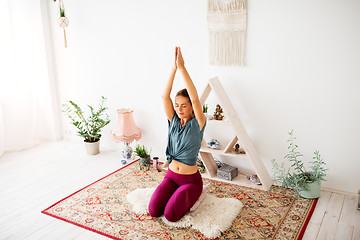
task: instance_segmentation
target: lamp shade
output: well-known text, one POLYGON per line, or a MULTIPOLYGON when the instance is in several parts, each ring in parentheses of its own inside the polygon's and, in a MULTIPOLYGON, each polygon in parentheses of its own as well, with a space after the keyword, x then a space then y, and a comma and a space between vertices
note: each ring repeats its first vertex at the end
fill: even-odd
POLYGON ((123 109, 117 109, 118 117, 117 123, 113 131, 111 132, 112 138, 115 142, 122 142, 131 143, 134 139, 137 140, 141 139, 141 132, 139 128, 136 125, 133 118, 133 110, 121 108, 123 109))

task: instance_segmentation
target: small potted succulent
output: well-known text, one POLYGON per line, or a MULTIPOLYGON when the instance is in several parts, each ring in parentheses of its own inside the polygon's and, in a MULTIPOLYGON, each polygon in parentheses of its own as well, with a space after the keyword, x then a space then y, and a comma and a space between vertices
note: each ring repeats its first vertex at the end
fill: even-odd
POLYGON ((140 162, 143 164, 150 164, 150 151, 148 151, 148 149, 143 145, 141 145, 137 144, 135 150, 136 155, 140 157, 140 162))
POLYGON ((95 155, 99 153, 99 144, 101 136, 100 132, 104 127, 110 123, 110 119, 106 112, 107 107, 103 106, 106 98, 102 96, 99 106, 96 111, 92 106, 88 105, 90 109, 90 115, 86 117, 84 112, 77 104, 72 101, 68 101, 68 103, 62 105, 62 110, 67 117, 71 119, 71 123, 78 129, 78 135, 84 138, 84 140, 87 152, 90 155, 95 155))
POLYGON ((326 171, 329 169, 323 168, 326 164, 321 157, 319 151, 314 151, 313 161, 311 162, 310 169, 305 169, 304 162, 299 158, 303 156, 298 150, 298 146, 294 142, 295 139, 293 131, 289 132, 290 137, 288 141, 289 143, 289 153, 285 155, 285 159, 289 161, 291 165, 289 168, 285 168, 284 162, 279 165, 274 159, 272 160, 273 172, 273 177, 274 181, 282 184, 281 187, 293 189, 299 195, 305 198, 318 198, 320 195, 320 191, 321 181, 325 181, 326 171))
POLYGON ((144 145, 141 145, 137 144, 135 150, 136 155, 139 157, 140 157, 140 161, 138 165, 138 168, 141 170, 149 170, 150 162, 150 153, 144 145))
POLYGON ((207 113, 208 109, 208 105, 207 104, 203 104, 202 109, 203 109, 203 113, 207 113))
POLYGON ((203 110, 204 115, 205 115, 208 120, 212 120, 213 119, 212 115, 209 115, 208 112, 208 105, 207 104, 203 104, 202 108, 203 110))

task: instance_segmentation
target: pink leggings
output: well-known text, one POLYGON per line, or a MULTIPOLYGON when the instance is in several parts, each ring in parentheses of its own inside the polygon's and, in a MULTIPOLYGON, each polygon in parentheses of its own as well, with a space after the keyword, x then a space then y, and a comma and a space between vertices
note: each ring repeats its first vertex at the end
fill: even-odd
POLYGON ((189 175, 185 175, 174 173, 169 168, 163 180, 160 184, 156 189, 151 198, 148 209, 151 216, 154 217, 161 217, 163 214, 168 221, 173 222, 180 220, 187 212, 193 205, 198 199, 202 192, 203 184, 201 175, 199 172, 189 175))

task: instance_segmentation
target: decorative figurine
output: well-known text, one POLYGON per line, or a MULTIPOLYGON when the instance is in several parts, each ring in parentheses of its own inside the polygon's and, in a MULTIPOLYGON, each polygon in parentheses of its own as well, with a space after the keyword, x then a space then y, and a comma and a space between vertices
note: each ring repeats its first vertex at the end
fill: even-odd
POLYGON ((216 107, 215 111, 213 115, 214 119, 217 120, 223 120, 224 116, 223 114, 223 110, 219 104, 217 104, 216 107))
POLYGON ((235 153, 239 154, 239 149, 240 145, 237 143, 235 146, 235 150, 234 151, 235 153))
POLYGON ((240 145, 238 143, 235 145, 235 150, 233 151, 237 154, 245 154, 245 151, 242 149, 240 149, 240 145))

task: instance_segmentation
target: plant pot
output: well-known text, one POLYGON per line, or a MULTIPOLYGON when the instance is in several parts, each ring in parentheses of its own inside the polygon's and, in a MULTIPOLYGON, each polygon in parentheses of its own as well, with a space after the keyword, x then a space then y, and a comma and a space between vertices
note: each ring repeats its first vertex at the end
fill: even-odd
POLYGON ((320 181, 316 181, 307 184, 307 190, 305 190, 299 191, 299 195, 302 197, 309 199, 311 199, 318 198, 320 195, 320 189, 321 183, 320 181))
POLYGON ((209 120, 213 120, 213 116, 207 113, 204 113, 205 117, 209 120))
POLYGON ((99 154, 100 150, 99 152, 100 140, 96 141, 98 142, 86 142, 84 141, 87 153, 90 155, 94 155, 99 154))
POLYGON ((140 157, 140 160, 141 164, 150 164, 150 156, 148 156, 145 158, 140 157))

